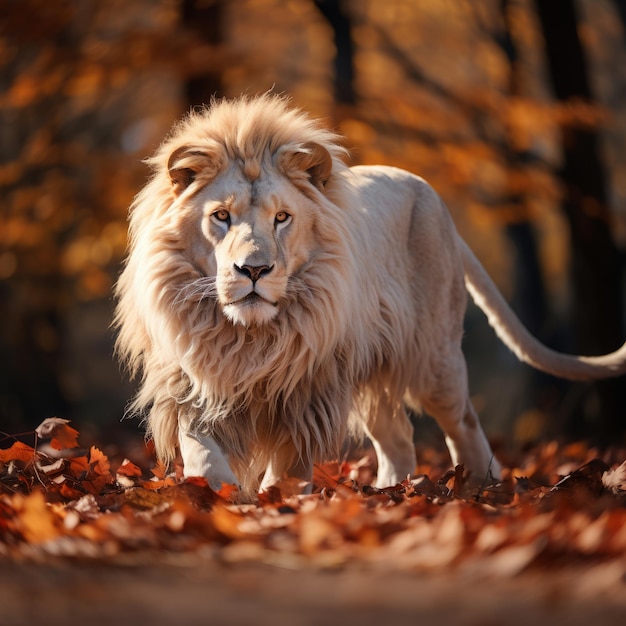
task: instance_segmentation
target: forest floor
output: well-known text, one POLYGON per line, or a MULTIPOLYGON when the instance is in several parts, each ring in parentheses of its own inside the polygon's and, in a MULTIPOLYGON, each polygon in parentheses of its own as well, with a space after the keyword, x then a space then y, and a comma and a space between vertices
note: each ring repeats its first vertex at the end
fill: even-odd
POLYGON ((78 433, 64 420, 52 418, 39 425, 32 444, 6 434, 0 440, 0 626, 143 624, 293 626, 440 624, 465 626, 626 624, 626 451, 620 447, 601 451, 584 444, 545 443, 503 460, 506 468, 501 482, 469 491, 463 467, 448 469, 449 460, 442 451, 421 448, 415 476, 386 489, 371 488, 376 467, 372 456, 316 466, 312 495, 300 495, 302 485, 287 481, 250 504, 237 504, 237 492, 228 487, 216 493, 201 479, 182 480, 179 468, 171 474, 155 462, 148 449, 130 454, 134 459, 110 458, 98 447, 78 448, 78 433))

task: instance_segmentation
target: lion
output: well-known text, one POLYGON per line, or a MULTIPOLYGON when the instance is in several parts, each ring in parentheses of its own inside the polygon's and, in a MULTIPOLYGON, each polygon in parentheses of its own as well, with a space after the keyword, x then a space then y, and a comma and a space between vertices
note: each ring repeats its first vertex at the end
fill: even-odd
POLYGON ((619 376, 626 372, 626 343, 614 353, 599 357, 566 356, 548 349, 527 332, 458 232, 442 200, 425 180, 407 171, 387 166, 348 166, 340 137, 276 94, 217 101, 189 114, 173 129, 150 162, 155 174, 130 206, 129 253, 116 287, 117 351, 134 376, 141 372, 141 385, 131 408, 144 414, 158 457, 169 464, 180 450, 186 476, 202 476, 216 489, 231 483, 249 500, 287 477, 311 483, 314 463, 337 458, 348 436, 369 437, 378 457, 377 487, 394 485, 415 473, 416 453, 407 409, 432 415, 442 428, 453 465, 462 464, 478 484, 497 480, 501 472, 469 397, 466 364, 461 347, 468 290, 500 338, 520 360, 544 372, 574 380, 619 376))

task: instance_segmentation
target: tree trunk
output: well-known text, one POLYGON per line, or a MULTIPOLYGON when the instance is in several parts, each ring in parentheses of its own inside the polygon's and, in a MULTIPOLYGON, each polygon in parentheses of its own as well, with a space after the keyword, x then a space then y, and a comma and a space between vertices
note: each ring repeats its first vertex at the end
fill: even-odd
MULTIPOLYGON (((210 47, 219 45, 223 42, 222 33, 222 26, 224 9, 222 0, 183 0, 182 9, 182 16, 183 26, 189 31, 196 35, 199 41, 210 47)), ((187 104, 191 107, 209 103, 212 97, 222 93, 221 66, 212 65, 207 58, 207 63, 203 65, 202 71, 191 76, 187 80, 185 87, 185 93, 187 104)))
MULTIPOLYGON (((561 125, 563 159, 560 174, 564 190, 562 206, 570 227, 572 262, 571 272, 574 339, 573 350, 585 354, 598 354, 616 349, 622 343, 622 306, 623 282, 620 255, 611 235, 611 216, 607 198, 607 181, 600 153, 597 127, 575 116, 575 106, 593 106, 593 102, 584 52, 577 30, 577 16, 574 0, 536 0, 535 4, 545 41, 549 73, 556 98, 567 107, 571 107, 569 119, 565 118, 561 125)), ((606 438, 624 431, 624 414, 626 410, 626 401, 623 381, 608 381, 594 385, 599 403, 600 417, 598 434, 606 438)))
POLYGON ((354 89, 354 47, 352 37, 350 17, 346 13, 343 0, 315 0, 315 4, 333 30, 334 40, 336 51, 334 61, 334 90, 335 100, 338 105, 355 105, 356 97, 354 89))
MULTIPOLYGON (((538 254, 536 237, 527 203, 526 191, 517 181, 523 178, 524 171, 528 166, 532 158, 527 149, 516 144, 513 138, 509 134, 504 149, 507 168, 511 173, 508 196, 505 200, 506 204, 519 207, 519 219, 506 225, 505 232, 512 244, 515 260, 513 267, 514 273, 512 305, 525 325, 532 333, 541 338, 548 313, 547 299, 538 254), (522 176, 514 176, 520 172, 522 176)), ((509 97, 522 97, 522 92, 518 54, 512 32, 511 13, 509 9, 510 0, 501 0, 500 5, 504 26, 500 43, 509 63, 509 97)))

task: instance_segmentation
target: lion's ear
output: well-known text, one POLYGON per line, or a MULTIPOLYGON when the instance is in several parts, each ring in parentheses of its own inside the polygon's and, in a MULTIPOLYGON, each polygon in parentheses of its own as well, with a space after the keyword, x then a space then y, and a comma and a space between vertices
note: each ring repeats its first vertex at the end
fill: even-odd
POLYGON ((328 150, 321 145, 313 142, 308 142, 297 147, 285 146, 279 150, 278 157, 278 162, 281 169, 289 176, 293 178, 300 178, 304 173, 313 185, 321 191, 323 191, 326 184, 331 175, 333 163, 332 158, 328 150))
POLYGON ((217 159, 206 150, 190 146, 184 146, 175 150, 169 157, 167 166, 169 175, 174 191, 178 194, 182 193, 192 183, 201 175, 203 179, 209 180, 214 177, 218 169, 217 159))

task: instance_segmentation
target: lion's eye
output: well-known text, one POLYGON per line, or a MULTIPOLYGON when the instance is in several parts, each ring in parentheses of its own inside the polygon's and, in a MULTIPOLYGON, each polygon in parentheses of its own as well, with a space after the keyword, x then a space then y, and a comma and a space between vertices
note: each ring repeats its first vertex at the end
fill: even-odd
POLYGON ((213 213, 212 216, 217 220, 221 222, 228 223, 226 224, 230 223, 230 214, 227 210, 223 209, 219 209, 213 213))
POLYGON ((286 222, 290 219, 291 215, 285 211, 279 211, 275 216, 275 223, 276 225, 285 223, 286 222))

